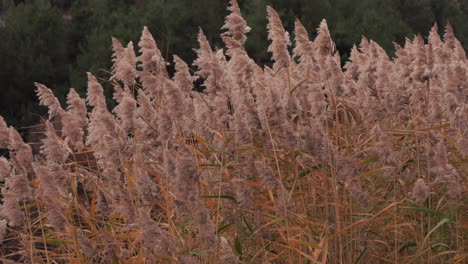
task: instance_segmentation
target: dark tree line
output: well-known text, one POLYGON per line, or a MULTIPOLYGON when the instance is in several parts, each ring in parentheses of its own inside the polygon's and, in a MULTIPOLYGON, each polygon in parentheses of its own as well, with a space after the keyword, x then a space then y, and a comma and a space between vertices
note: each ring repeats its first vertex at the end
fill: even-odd
MULTIPOLYGON (((118 38, 123 44, 131 40, 136 44, 144 25, 148 26, 168 60, 172 62, 172 55, 177 54, 189 63, 195 58, 196 35, 200 26, 213 46, 221 46, 220 28, 227 13, 228 1, 210 0, 72 0, 2 0, 0 4, 0 113, 9 123, 18 127, 34 123, 44 110, 38 107, 33 85, 34 81, 46 84, 64 101, 65 92, 71 86, 83 94, 86 83, 86 72, 90 71, 106 80, 109 76, 111 49, 111 36, 118 38)), ((344 62, 353 44, 359 43, 362 34, 378 42, 392 55, 394 42, 403 44, 406 38, 421 33, 424 37, 434 23, 439 23, 441 30, 449 20, 454 28, 457 36, 467 49, 468 41, 468 27, 464 21, 468 21, 468 0, 362 0, 358 1, 340 0, 239 0, 243 15, 251 28, 246 47, 250 56, 260 63, 270 64, 270 57, 267 53, 266 5, 272 5, 280 14, 286 29, 292 32, 295 18, 299 18, 312 34, 323 18, 327 19, 333 38, 344 62)))

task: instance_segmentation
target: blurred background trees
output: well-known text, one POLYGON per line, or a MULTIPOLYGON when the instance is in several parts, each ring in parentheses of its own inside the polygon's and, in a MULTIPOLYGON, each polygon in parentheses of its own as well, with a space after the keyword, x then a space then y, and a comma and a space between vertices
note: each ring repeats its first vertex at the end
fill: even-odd
MULTIPOLYGON (((12 125, 19 127, 35 123, 44 110, 38 107, 33 85, 34 81, 46 84, 64 101, 65 91, 72 86, 83 95, 86 87, 86 72, 90 71, 103 79, 108 79, 111 60, 111 35, 123 42, 133 41, 136 48, 143 25, 148 26, 168 61, 172 61, 172 55, 177 54, 189 63, 195 58, 196 38, 199 28, 203 29, 213 47, 223 47, 219 36, 229 1, 211 0, 38 0, 0 0, 0 114, 12 125)), ((280 14, 286 29, 292 33, 295 18, 300 19, 309 31, 311 37, 315 37, 315 29, 324 17, 327 21, 333 38, 344 63, 353 44, 359 43, 362 35, 376 41, 393 57, 393 42, 403 44, 406 36, 411 37, 416 34, 426 35, 433 24, 438 22, 441 34, 446 23, 450 21, 459 40, 468 49, 468 25, 463 21, 468 21, 468 0, 362 0, 358 1, 338 0, 239 0, 243 15, 251 28, 246 46, 250 56, 258 63, 270 64, 270 57, 267 52, 266 5, 272 5, 280 14)))

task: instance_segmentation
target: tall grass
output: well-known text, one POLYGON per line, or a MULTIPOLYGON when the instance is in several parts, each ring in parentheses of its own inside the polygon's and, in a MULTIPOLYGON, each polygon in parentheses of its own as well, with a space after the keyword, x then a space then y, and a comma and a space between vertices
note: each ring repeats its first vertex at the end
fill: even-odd
POLYGON ((114 85, 117 106, 109 112, 99 80, 88 72, 88 91, 86 102, 71 88, 65 110, 47 86, 36 84, 40 103, 48 107, 51 121, 46 121, 40 155, 32 155, 31 146, 23 141, 18 132, 0 119, 0 148, 7 149, 7 155, 0 158, 1 205, 0 210, 0 258, 3 263, 406 263, 467 263, 468 107, 468 63, 464 51, 448 24, 442 41, 435 25, 426 43, 420 35, 398 47, 396 58, 390 59, 378 44, 363 38, 343 70, 325 21, 320 24, 316 40, 310 41, 306 29, 297 20, 294 35, 295 45, 290 54, 290 39, 274 9, 268 7, 270 50, 274 61, 272 68, 256 65, 244 49, 248 28, 235 0, 231 0, 230 14, 225 21, 223 39, 227 48, 214 51, 201 30, 194 74, 183 60, 174 55, 176 74, 170 79, 165 61, 149 31, 145 27, 139 44, 139 55, 135 54, 133 42, 125 46, 113 38, 113 71, 109 81, 114 85), (195 92, 194 79, 202 79, 205 92, 195 92))

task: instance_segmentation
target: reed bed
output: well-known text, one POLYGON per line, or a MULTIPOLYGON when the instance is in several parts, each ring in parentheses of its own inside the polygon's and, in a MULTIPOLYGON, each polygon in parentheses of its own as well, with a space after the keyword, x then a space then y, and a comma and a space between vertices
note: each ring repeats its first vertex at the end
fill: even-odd
POLYGON ((464 51, 448 24, 442 39, 435 24, 426 42, 420 35, 407 40, 403 47, 396 45, 396 58, 390 58, 378 44, 363 37, 361 43, 353 48, 349 62, 342 68, 325 20, 319 26, 313 42, 299 20, 295 24, 293 47, 276 11, 268 6, 268 29, 273 63, 271 67, 257 65, 248 55, 244 47, 249 29, 235 0, 231 0, 222 36, 226 48, 213 50, 202 31, 198 34, 199 46, 193 68, 175 55, 173 59, 176 71, 172 77, 168 74, 166 62, 148 29, 144 28, 137 48, 131 42, 125 45, 113 38, 112 77, 101 81, 89 72, 87 98, 82 99, 74 89, 70 89, 65 109, 46 85, 36 83, 39 103, 49 108, 39 154, 33 155, 30 142, 25 143, 19 133, 0 118, 0 148, 6 150, 0 160, 0 260, 4 263, 467 263, 468 107, 468 62, 464 51), (116 107, 110 110, 101 85, 103 81, 113 84, 116 107), (196 91, 193 84, 197 79, 203 83, 203 91, 196 91))

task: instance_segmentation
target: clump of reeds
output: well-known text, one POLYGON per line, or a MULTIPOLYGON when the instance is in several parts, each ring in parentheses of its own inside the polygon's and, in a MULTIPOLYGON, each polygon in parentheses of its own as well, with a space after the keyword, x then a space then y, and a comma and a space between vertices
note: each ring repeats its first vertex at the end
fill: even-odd
POLYGON ((289 53, 290 38, 275 10, 268 6, 268 27, 273 66, 258 66, 249 56, 244 46, 249 30, 236 1, 231 1, 222 36, 227 48, 214 51, 201 30, 194 75, 186 62, 174 55, 176 73, 171 79, 166 68, 167 64, 149 30, 144 27, 137 54, 132 42, 125 46, 113 38, 112 82, 117 106, 109 111, 103 89, 95 75, 88 73, 88 90, 86 102, 71 88, 65 110, 48 87, 36 83, 40 104, 48 107, 50 115, 61 129, 46 120, 41 154, 35 156, 16 130, 0 119, 0 147, 10 155, 0 158, 0 260, 5 263, 21 262, 26 263, 464 263, 467 259, 466 234, 468 167, 468 63, 464 51, 448 24, 442 41, 435 25, 426 44, 420 35, 396 48, 396 57, 391 59, 376 42, 363 38, 359 46, 352 49, 350 60, 343 71, 325 20, 320 24, 316 40, 311 40, 299 20, 295 23, 293 55, 289 53), (204 90, 199 93, 192 88, 194 79, 202 79, 204 90))

